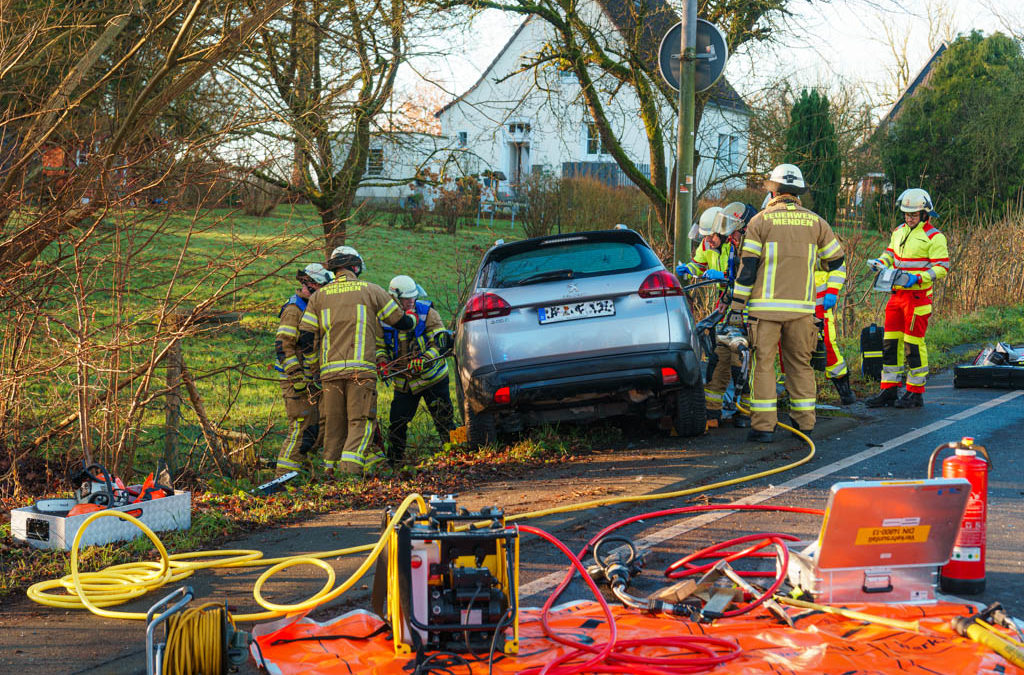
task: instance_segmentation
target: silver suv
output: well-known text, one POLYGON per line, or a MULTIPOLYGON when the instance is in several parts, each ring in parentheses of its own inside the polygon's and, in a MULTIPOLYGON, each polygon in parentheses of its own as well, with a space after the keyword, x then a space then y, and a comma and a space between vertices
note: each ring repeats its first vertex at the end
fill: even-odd
POLYGON ((510 243, 499 242, 484 254, 465 304, 457 318, 454 350, 457 367, 457 392, 471 447, 495 441, 498 432, 509 432, 544 423, 562 421, 590 421, 611 416, 634 415, 653 420, 669 414, 679 435, 694 436, 705 430, 705 409, 698 347, 690 307, 677 277, 666 269, 642 237, 633 230, 621 229, 546 236, 510 243))

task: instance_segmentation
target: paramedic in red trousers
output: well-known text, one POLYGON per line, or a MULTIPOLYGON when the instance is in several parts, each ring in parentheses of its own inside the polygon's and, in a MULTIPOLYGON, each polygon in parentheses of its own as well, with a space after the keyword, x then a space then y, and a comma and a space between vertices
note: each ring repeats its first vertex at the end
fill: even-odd
POLYGON ((810 360, 817 340, 817 331, 814 321, 815 302, 813 270, 820 259, 831 272, 844 263, 843 251, 829 224, 815 213, 802 207, 798 196, 808 190, 799 168, 790 164, 781 164, 773 169, 765 185, 772 196, 765 209, 750 220, 741 250, 742 268, 735 282, 732 306, 727 318, 729 325, 743 326, 746 321, 753 356, 750 441, 772 442, 777 421, 775 358, 777 350, 786 372, 786 386, 790 400, 790 416, 794 426, 804 433, 812 431, 815 425, 816 384, 810 360), (743 317, 746 308, 749 318, 743 317))
POLYGON ((327 266, 337 277, 312 296, 300 323, 299 344, 305 357, 316 361, 321 386, 320 417, 324 430, 324 467, 329 478, 338 475, 359 476, 373 471, 384 459, 383 455, 370 449, 376 422, 376 368, 374 358, 382 323, 403 330, 411 330, 415 324, 414 317, 406 315, 384 289, 372 283, 357 279, 366 266, 358 252, 350 246, 338 246, 332 253, 327 266))
POLYGON ((299 270, 296 278, 302 285, 282 307, 279 313, 280 324, 275 335, 276 369, 279 373, 282 394, 289 423, 287 435, 276 462, 276 473, 278 477, 288 472, 303 469, 303 464, 311 463, 311 456, 320 439, 318 406, 319 386, 312 378, 312 374, 298 347, 299 326, 310 296, 333 279, 333 275, 319 263, 312 263, 299 270))
POLYGON ((899 408, 922 407, 928 367, 928 360, 925 335, 932 310, 933 283, 947 275, 949 268, 949 256, 945 236, 929 222, 933 207, 931 197, 922 189, 914 188, 906 191, 900 196, 899 205, 905 221, 893 232, 889 245, 879 258, 868 262, 875 268, 884 267, 894 268, 910 274, 906 285, 894 288, 886 306, 883 341, 883 367, 880 393, 866 400, 867 407, 893 406, 899 408), (907 380, 905 389, 900 388, 903 375, 907 380))
POLYGON ((450 350, 449 335, 437 311, 429 301, 419 300, 420 288, 412 278, 404 274, 392 278, 388 291, 406 313, 415 313, 417 323, 413 331, 399 331, 384 324, 382 337, 378 339, 376 355, 378 372, 387 377, 387 363, 402 358, 397 370, 408 368, 409 372, 394 375, 391 380, 394 386, 394 397, 390 406, 387 459, 392 467, 401 466, 406 448, 408 426, 415 416, 421 399, 425 402, 442 444, 448 442, 453 427, 453 405, 450 397, 448 368, 445 356, 450 350))

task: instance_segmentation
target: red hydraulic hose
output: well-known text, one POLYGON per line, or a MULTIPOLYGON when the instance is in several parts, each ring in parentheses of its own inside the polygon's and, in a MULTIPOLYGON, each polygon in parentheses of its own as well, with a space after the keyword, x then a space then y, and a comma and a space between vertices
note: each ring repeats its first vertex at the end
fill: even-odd
MULTIPOLYGON (((799 541, 799 537, 786 534, 772 533, 764 534, 750 535, 719 543, 688 555, 672 563, 665 571, 665 576, 676 579, 695 574, 702 574, 713 568, 718 560, 724 560, 730 562, 746 557, 776 557, 771 553, 758 553, 757 551, 773 544, 772 538, 788 541, 799 541), (713 555, 724 549, 744 543, 750 541, 760 542, 741 551, 731 552, 721 557, 713 555), (691 561, 713 559, 715 561, 701 565, 694 565, 691 561)), ((743 576, 775 576, 772 572, 745 571, 737 573, 743 576)))
POLYGON ((557 595, 550 596, 544 606, 541 618, 543 628, 548 638, 573 649, 542 667, 524 670, 524 675, 567 675, 584 671, 595 672, 633 673, 641 675, 652 675, 701 672, 737 657, 741 651, 735 641, 707 636, 684 636, 656 637, 619 641, 613 615, 606 601, 578 558, 562 543, 550 534, 533 527, 520 525, 520 531, 537 535, 552 543, 569 558, 574 568, 579 571, 599 602, 609 623, 610 638, 606 643, 589 645, 573 641, 555 634, 548 622, 549 612, 557 595), (704 655, 699 657, 684 655, 661 657, 647 657, 625 652, 643 646, 673 647, 704 655), (574 663, 567 662, 590 655, 588 660, 574 663))

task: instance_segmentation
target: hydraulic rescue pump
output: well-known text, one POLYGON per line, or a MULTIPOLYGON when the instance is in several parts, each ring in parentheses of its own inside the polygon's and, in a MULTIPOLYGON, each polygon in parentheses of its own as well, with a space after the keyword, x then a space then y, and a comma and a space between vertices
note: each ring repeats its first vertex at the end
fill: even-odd
POLYGON ((476 653, 492 651, 515 653, 518 648, 518 529, 505 525, 504 512, 492 506, 473 513, 456 507, 455 496, 449 495, 442 498, 435 496, 429 500, 427 513, 412 514, 395 526, 389 536, 387 556, 386 612, 392 625, 396 654, 439 650, 476 653))

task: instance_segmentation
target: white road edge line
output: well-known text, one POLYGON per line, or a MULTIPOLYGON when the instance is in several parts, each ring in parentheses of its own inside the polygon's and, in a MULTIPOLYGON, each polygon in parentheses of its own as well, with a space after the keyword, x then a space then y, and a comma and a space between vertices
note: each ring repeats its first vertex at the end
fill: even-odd
MULTIPOLYGON (((792 479, 776 486, 772 486, 755 494, 736 500, 736 504, 758 504, 804 486, 821 478, 888 451, 919 438, 1024 395, 1024 389, 1005 394, 928 425, 903 434, 877 447, 873 447, 792 479)), ((658 531, 636 543, 638 546, 655 545, 704 526, 735 513, 737 511, 715 511, 688 519, 681 523, 658 531)), ((520 596, 527 596, 547 590, 558 584, 565 575, 563 571, 551 573, 520 586, 520 596)))

